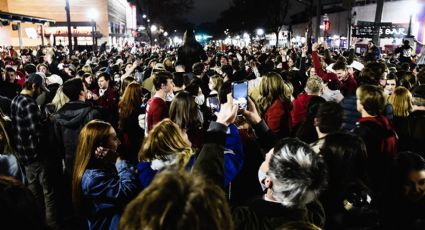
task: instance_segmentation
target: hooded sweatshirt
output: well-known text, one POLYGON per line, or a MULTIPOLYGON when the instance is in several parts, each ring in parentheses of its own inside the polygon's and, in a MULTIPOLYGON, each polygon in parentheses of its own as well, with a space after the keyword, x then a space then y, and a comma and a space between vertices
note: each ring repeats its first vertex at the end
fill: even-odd
POLYGON ((315 95, 309 95, 306 93, 301 93, 303 94, 299 94, 297 98, 291 103, 293 103, 293 107, 291 112, 292 126, 293 127, 295 127, 301 124, 305 119, 307 115, 307 108, 309 103, 311 99, 315 95))
POLYGON ((84 125, 90 121, 94 119, 100 118, 100 112, 92 106, 92 104, 88 102, 78 101, 72 101, 65 104, 54 116, 54 128, 56 139, 58 140, 61 151, 61 153, 65 155, 65 172, 70 174, 71 176, 72 172, 72 168, 79 134, 84 125))

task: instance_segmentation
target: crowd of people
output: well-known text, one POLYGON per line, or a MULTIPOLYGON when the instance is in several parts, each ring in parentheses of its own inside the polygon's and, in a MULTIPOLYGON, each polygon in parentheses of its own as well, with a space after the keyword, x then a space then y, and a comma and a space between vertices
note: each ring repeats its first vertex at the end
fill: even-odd
POLYGON ((425 71, 412 55, 402 51, 382 59, 381 50, 370 41, 366 54, 356 54, 354 49, 332 50, 325 45, 315 43, 310 46, 285 48, 267 47, 257 44, 242 48, 233 46, 219 47, 212 44, 202 47, 195 39, 194 33, 189 30, 185 32, 184 44, 177 49, 148 49, 133 45, 96 52, 76 51, 69 53, 66 47, 40 47, 35 50, 6 48, 0 55, 0 206, 1 226, 10 229, 289 229, 425 229, 425 71), (248 96, 243 106, 233 99, 233 85, 238 82, 248 82, 248 96))

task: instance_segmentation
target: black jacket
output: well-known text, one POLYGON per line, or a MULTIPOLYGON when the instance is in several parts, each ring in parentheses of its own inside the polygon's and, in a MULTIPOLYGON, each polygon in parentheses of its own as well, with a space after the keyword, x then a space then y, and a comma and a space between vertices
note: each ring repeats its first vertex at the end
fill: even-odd
POLYGON ((387 175, 390 171, 390 167, 394 156, 393 153, 385 152, 385 149, 382 149, 382 145, 384 142, 384 148, 388 146, 385 140, 388 136, 392 129, 392 128, 389 122, 381 122, 386 118, 382 116, 378 116, 375 120, 380 121, 382 125, 372 121, 368 118, 361 118, 353 132, 361 138, 364 142, 366 146, 368 156, 366 164, 366 168, 368 176, 370 180, 370 184, 368 186, 372 191, 373 198, 379 198, 387 181, 387 175))
POLYGON ((400 147, 400 151, 411 151, 420 154, 425 158, 425 111, 418 110, 411 113, 406 119, 400 120, 395 120, 394 125, 395 128, 399 137, 400 143, 401 143, 400 147))
POLYGON ((11 110, 10 112, 11 106, 11 99, 10 99, 6 97, 0 96, 0 108, 1 112, 2 112, 8 116, 10 116, 11 110))
POLYGON ((11 101, 21 90, 21 88, 18 84, 14 83, 4 82, 0 81, 0 96, 8 97, 11 101))
POLYGON ((81 130, 85 124, 94 119, 100 118, 100 112, 96 109, 89 102, 77 101, 72 101, 65 104, 54 116, 54 130, 56 138, 60 147, 60 151, 64 154, 65 160, 65 173, 72 175, 72 168, 79 135, 81 130))
POLYGON ((357 101, 356 95, 348 95, 344 97, 344 98, 340 103, 340 104, 343 109, 343 130, 347 130, 348 131, 352 130, 356 127, 356 123, 362 115, 357 111, 356 103, 356 99, 357 101))
POLYGON ((261 199, 257 199, 248 206, 232 209, 232 215, 235 226, 235 229, 242 229, 246 230, 250 229, 255 230, 266 230, 279 229, 279 227, 289 222, 295 221, 299 221, 312 223, 318 226, 324 226, 324 211, 320 202, 316 200, 310 203, 305 207, 296 207, 288 208, 279 203, 272 202, 261 199))

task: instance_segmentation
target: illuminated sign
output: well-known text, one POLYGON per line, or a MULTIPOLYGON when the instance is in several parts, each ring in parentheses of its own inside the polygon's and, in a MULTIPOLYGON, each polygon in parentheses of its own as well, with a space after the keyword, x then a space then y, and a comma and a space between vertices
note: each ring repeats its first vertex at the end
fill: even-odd
POLYGON ((408 24, 383 23, 379 23, 359 21, 357 26, 353 27, 353 37, 366 38, 373 38, 377 33, 379 31, 379 37, 382 38, 402 38, 406 36, 407 34, 408 28, 408 24), (377 27, 379 27, 379 30, 378 29, 377 27))

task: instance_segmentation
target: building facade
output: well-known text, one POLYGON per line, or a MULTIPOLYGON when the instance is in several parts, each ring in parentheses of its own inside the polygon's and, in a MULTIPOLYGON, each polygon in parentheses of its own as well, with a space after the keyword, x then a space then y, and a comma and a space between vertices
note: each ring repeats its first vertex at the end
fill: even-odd
MULTIPOLYGON (((386 25, 382 26, 380 32, 380 46, 384 48, 386 47, 397 46, 401 44, 403 39, 408 36, 409 22, 411 35, 420 41, 424 42, 424 28, 425 24, 422 22, 425 14, 424 4, 418 3, 415 1, 405 1, 385 1, 383 9, 381 22, 386 25)), ((346 47, 348 43, 347 38, 358 36, 358 40, 360 44, 365 44, 373 37, 366 33, 361 35, 354 33, 356 29, 366 31, 370 29, 367 24, 375 21, 376 6, 376 2, 370 1, 363 4, 358 4, 352 8, 351 12, 344 10, 333 12, 327 14, 330 24, 329 30, 326 34, 332 46, 337 47, 346 47)), ((292 26, 292 30, 293 38, 304 38, 308 26, 308 22, 296 24, 292 26)), ((312 17, 312 29, 316 28, 316 17, 312 17)), ((319 40, 323 40, 325 35, 322 29, 320 31, 319 40)))
MULTIPOLYGON (((110 45, 120 46, 127 41, 132 41, 132 31, 136 29, 136 7, 131 5, 125 0, 70 0, 70 14, 73 45, 92 47, 94 39, 99 44, 106 42, 110 45), (93 40, 93 30, 95 35, 93 40)), ((0 4, 0 11, 46 18, 54 20, 56 23, 50 23, 43 28, 39 25, 30 23, 22 23, 22 38, 24 47, 33 47, 41 44, 41 37, 43 33, 48 45, 68 45, 68 34, 66 14, 65 8, 66 0, 39 0, 35 1, 19 0, 2 0, 0 4), (34 37, 34 29, 37 36, 34 37)), ((8 26, 0 27, 0 45, 6 45, 19 46, 18 32, 12 28, 14 21, 8 26)))

